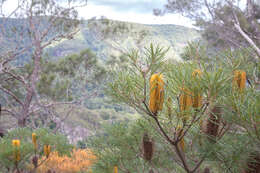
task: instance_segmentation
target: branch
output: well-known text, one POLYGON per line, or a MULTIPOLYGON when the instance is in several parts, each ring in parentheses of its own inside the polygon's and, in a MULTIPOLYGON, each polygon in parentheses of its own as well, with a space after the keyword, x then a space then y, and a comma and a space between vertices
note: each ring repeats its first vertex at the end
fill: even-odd
POLYGON ((4 88, 5 87, 0 86, 0 90, 1 90, 7 94, 15 99, 16 101, 17 102, 21 105, 23 106, 23 104, 17 96, 16 98, 16 96, 13 92, 8 89, 4 88))
POLYGON ((255 56, 255 58, 257 61, 260 57, 260 48, 257 47, 257 46, 251 38, 244 32, 240 26, 240 24, 237 16, 235 12, 233 10, 233 15, 235 20, 234 25, 235 28, 246 41, 253 47, 258 57, 257 59, 255 56))

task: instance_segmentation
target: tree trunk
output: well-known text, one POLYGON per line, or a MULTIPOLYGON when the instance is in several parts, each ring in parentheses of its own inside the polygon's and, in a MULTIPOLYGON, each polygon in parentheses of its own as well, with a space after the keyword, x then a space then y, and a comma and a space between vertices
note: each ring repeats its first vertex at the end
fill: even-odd
POLYGON ((26 125, 26 118, 19 118, 18 121, 18 126, 21 127, 25 127, 26 125))

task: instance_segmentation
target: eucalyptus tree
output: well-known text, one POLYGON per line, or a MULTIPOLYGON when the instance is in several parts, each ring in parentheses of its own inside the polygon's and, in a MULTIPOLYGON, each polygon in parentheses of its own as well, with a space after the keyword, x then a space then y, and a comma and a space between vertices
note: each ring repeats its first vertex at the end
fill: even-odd
POLYGON ((194 21, 196 26, 202 30, 204 38, 205 38, 216 47, 221 48, 225 48, 229 47, 233 48, 252 47, 254 51, 256 60, 259 60, 260 54, 260 4, 258 0, 245 0, 247 1, 236 0, 230 1, 232 0, 168 0, 163 9, 155 9, 154 12, 157 15, 168 13, 178 13, 184 16, 189 18, 194 21))
POLYGON ((26 126, 28 118, 31 115, 36 111, 51 107, 56 104, 56 101, 41 100, 37 86, 41 73, 44 68, 42 63, 44 50, 50 46, 64 39, 72 39, 73 37, 79 30, 78 26, 80 23, 78 16, 77 8, 86 5, 86 0, 73 1, 71 0, 66 1, 46 0, 19 0, 15 1, 11 0, 2 0, 0 3, 0 13, 1 17, 0 22, 0 41, 1 45, 0 52, 0 72, 1 80, 0 89, 1 93, 2 113, 10 115, 17 119, 17 124, 20 126, 26 126), (24 73, 28 63, 31 63, 30 69, 28 73, 24 73), (5 10, 11 5, 17 7, 10 11, 5 10))

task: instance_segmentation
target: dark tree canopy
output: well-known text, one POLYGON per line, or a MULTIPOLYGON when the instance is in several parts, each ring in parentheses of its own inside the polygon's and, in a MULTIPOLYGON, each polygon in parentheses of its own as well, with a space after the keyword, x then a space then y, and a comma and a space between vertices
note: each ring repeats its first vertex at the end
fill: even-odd
POLYGON ((221 48, 225 48, 229 47, 234 48, 249 47, 249 46, 253 48, 256 54, 256 56, 260 57, 260 5, 259 1, 255 0, 239 1, 241 0, 228 1, 230 0, 213 0, 215 1, 207 0, 168 0, 167 4, 165 5, 163 10, 159 9, 155 9, 154 12, 155 15, 161 15, 167 13, 179 13, 195 21, 195 25, 201 29, 202 29, 204 38, 216 47, 221 48))

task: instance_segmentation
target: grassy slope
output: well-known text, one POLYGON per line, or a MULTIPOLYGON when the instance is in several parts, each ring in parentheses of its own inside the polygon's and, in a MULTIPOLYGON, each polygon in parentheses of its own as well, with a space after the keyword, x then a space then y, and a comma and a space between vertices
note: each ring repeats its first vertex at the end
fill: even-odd
MULTIPOLYGON (((179 55, 182 49, 188 41, 194 40, 200 37, 199 33, 194 29, 176 25, 145 25, 141 24, 127 23, 132 25, 131 33, 132 32, 143 30, 148 31, 148 36, 144 40, 145 45, 149 45, 150 43, 159 44, 166 47, 170 47, 170 51, 168 53, 168 57, 171 58, 179 59, 179 55)), ((90 31, 87 25, 87 20, 80 26, 81 30, 75 37, 75 39, 71 40, 62 40, 61 42, 53 44, 48 50, 49 54, 57 57, 66 55, 78 52, 83 49, 87 48, 91 48, 95 52, 104 60, 109 56, 111 52, 116 53, 116 50, 111 50, 111 47, 108 46, 108 44, 113 44, 113 41, 108 39, 106 42, 98 40, 93 32, 90 31)), ((130 36, 119 41, 119 44, 125 49, 131 47, 135 47, 134 42, 134 38, 130 36)))

